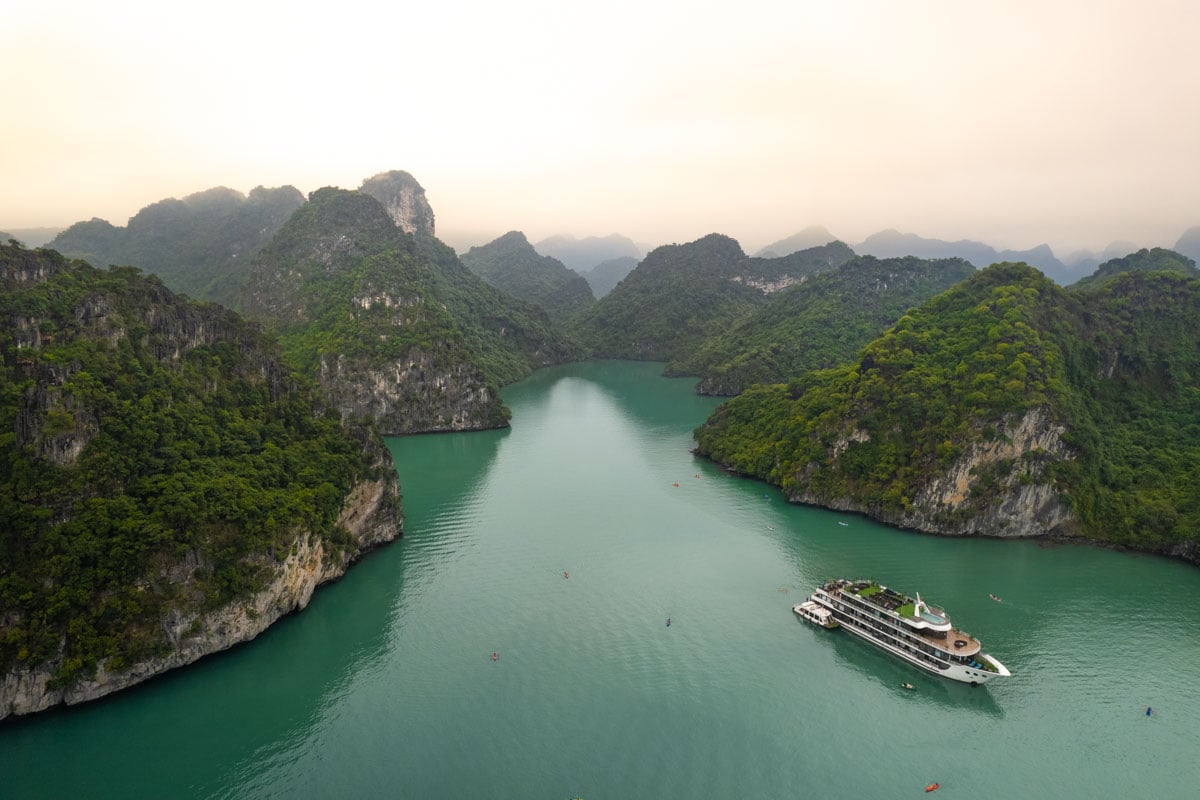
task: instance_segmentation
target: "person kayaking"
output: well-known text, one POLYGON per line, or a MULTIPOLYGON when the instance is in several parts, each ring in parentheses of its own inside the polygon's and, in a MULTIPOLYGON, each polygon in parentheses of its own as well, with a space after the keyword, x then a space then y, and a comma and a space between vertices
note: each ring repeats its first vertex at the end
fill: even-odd
POLYGON ((669 616, 666 621, 666 626, 669 627, 670 627, 671 623, 671 619, 669 616))
POLYGON ((564 579, 569 579, 569 573, 566 571, 562 572, 564 579))
POLYGON ((902 688, 904 688, 908 690, 910 690, 914 689, 914 686, 910 683, 905 682, 901 684, 902 688))
POLYGON ((494 651, 492 655, 492 659, 494 662, 498 660, 498 652, 494 651))
POLYGON ((934 783, 926 786, 924 790, 928 793, 936 790, 940 788, 940 783, 934 783))

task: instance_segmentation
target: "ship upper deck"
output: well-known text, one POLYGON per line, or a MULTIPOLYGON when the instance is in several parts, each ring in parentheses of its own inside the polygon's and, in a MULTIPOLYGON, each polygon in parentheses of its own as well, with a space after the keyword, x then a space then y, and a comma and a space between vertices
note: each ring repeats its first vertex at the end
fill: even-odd
POLYGON ((954 627, 943 609, 922 604, 933 618, 924 614, 918 614, 916 601, 891 589, 871 581, 836 580, 827 583, 821 588, 832 596, 847 594, 906 621, 923 620, 927 625, 904 625, 906 630, 934 647, 957 656, 971 657, 981 652, 981 643, 971 635, 954 627))

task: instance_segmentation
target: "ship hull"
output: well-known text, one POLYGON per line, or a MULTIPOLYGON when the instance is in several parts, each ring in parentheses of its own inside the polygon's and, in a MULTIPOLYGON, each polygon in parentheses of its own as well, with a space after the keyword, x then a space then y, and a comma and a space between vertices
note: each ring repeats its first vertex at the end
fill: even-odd
POLYGON ((1006 669, 1003 673, 993 673, 983 670, 969 668, 961 665, 953 664, 943 669, 914 657, 907 652, 878 639, 869 632, 861 629, 852 623, 841 619, 840 627, 880 649, 884 650, 929 673, 944 678, 974 685, 981 685, 997 677, 1008 674, 1006 669))

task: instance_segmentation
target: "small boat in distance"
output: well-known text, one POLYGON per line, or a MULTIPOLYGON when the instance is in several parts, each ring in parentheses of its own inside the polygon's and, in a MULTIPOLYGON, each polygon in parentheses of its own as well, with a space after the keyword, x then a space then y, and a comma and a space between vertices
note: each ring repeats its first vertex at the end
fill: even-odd
POLYGON ((839 623, 834 618, 832 612, 816 603, 810 600, 793 607, 793 611, 800 617, 826 629, 833 629, 839 627, 839 623))

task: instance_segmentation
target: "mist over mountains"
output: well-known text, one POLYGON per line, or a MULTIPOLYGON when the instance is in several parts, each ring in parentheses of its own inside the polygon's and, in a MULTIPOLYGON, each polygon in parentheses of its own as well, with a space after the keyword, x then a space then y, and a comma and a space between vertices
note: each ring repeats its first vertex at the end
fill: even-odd
POLYGON ((555 258, 571 269, 581 273, 587 272, 603 262, 621 258, 632 258, 636 261, 641 259, 648 251, 623 235, 615 233, 603 237, 591 236, 580 239, 570 235, 556 235, 541 240, 533 244, 534 249, 541 255, 555 258))
MULTIPOLYGON (((961 258, 979 269, 1000 262, 1024 262, 1039 269, 1050 279, 1063 286, 1069 285, 1094 272, 1101 264, 1137 251, 1146 246, 1127 241, 1114 241, 1100 250, 1077 249, 1061 260, 1046 243, 1026 250, 998 249, 981 241, 967 239, 952 241, 924 237, 914 233, 903 233, 895 229, 885 229, 869 236, 861 242, 852 246, 856 253, 881 258, 898 258, 909 256, 930 259, 961 258)), ((799 250, 834 241, 837 237, 822 226, 812 225, 791 236, 761 248, 756 254, 765 257, 778 257, 799 250)), ((1200 225, 1187 230, 1170 249, 1200 262, 1200 225)))

